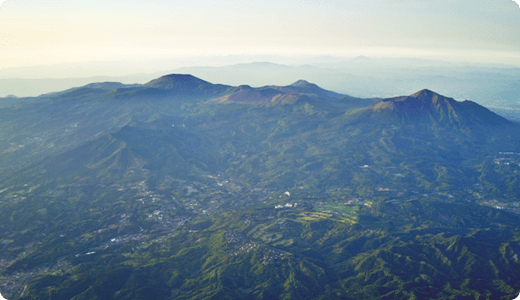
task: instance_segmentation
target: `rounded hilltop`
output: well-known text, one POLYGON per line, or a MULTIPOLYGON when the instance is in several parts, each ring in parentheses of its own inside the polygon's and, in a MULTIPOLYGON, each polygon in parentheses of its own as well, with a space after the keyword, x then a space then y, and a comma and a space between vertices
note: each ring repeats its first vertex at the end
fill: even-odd
POLYGON ((177 89, 181 88, 186 89, 196 89, 201 86, 208 86, 213 85, 208 82, 189 74, 169 74, 158 78, 151 81, 145 84, 146 87, 158 88, 167 89, 177 89))

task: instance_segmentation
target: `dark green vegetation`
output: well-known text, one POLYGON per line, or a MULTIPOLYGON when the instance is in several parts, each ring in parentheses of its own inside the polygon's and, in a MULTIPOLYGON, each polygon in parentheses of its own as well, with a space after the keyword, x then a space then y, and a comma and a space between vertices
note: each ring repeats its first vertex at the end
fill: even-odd
POLYGON ((0 250, 0 290, 10 299, 448 299, 512 299, 520 290, 520 218, 517 214, 520 206, 520 127, 470 101, 458 102, 425 89, 411 96, 386 99, 359 99, 327 91, 302 80, 285 87, 270 86, 258 88, 215 85, 188 75, 167 75, 144 85, 125 86, 117 83, 100 83, 30 99, 0 110, 0 169, 0 250))

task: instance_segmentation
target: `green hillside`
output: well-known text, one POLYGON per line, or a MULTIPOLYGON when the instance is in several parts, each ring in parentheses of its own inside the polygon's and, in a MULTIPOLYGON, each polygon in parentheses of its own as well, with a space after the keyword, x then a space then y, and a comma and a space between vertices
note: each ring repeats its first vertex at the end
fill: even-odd
MULTIPOLYGON (((314 212, 304 209, 278 210, 268 208, 219 214, 194 220, 169 235, 154 239, 129 241, 123 244, 107 242, 107 247, 95 247, 92 255, 71 256, 68 270, 47 270, 28 286, 22 299, 130 299, 138 295, 147 299, 172 297, 176 299, 409 299, 510 299, 512 294, 520 288, 518 224, 518 217, 507 213, 498 214, 490 208, 469 208, 463 205, 424 201, 411 201, 363 210, 355 217, 314 212), (392 213, 380 214, 376 210, 391 208, 392 213), (479 225, 501 222, 487 229, 479 225)), ((38 258, 28 257, 20 261, 23 267, 38 258)), ((22 267, 13 265, 7 271, 22 267)))

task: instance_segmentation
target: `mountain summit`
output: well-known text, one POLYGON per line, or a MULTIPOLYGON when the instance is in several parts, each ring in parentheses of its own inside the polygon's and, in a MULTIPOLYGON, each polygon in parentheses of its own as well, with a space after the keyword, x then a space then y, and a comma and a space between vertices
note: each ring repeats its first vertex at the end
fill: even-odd
POLYGON ((231 88, 230 86, 218 84, 213 84, 188 74, 170 74, 151 81, 143 85, 144 91, 148 92, 151 90, 167 96, 173 95, 176 96, 181 96, 189 98, 195 97, 197 98, 202 96, 211 97, 220 96, 231 88))
POLYGON ((314 84, 312 84, 305 80, 300 79, 300 80, 297 81, 290 85, 293 86, 306 86, 310 85, 317 86, 314 84))
POLYGON ((344 95, 333 92, 322 88, 315 84, 309 82, 305 80, 299 80, 288 86, 284 87, 287 90, 293 92, 309 94, 314 94, 321 97, 333 99, 337 99, 344 96, 344 95))
POLYGON ((153 80, 145 84, 146 87, 158 88, 172 90, 172 89, 179 90, 190 90, 204 88, 212 86, 213 84, 188 74, 169 74, 153 80))
POLYGON ((384 99, 368 108, 372 112, 384 113, 390 117, 419 122, 435 123, 447 125, 508 125, 510 122, 472 101, 467 101, 460 102, 453 99, 441 95, 427 89, 423 89, 409 96, 403 96, 384 99))

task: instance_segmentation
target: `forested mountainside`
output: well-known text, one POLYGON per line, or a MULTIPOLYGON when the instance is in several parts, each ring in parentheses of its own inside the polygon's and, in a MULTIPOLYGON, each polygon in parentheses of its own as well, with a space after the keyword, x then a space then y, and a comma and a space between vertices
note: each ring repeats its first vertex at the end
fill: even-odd
POLYGON ((0 110, 0 219, 6 220, 0 224, 0 292, 9 299, 422 299, 513 299, 520 291, 520 215, 520 126, 471 101, 460 102, 426 89, 405 97, 363 99, 328 91, 302 79, 288 86, 257 87, 216 85, 189 75, 171 74, 142 85, 125 85, 108 81, 17 101, 0 110))

